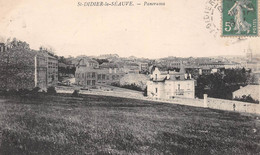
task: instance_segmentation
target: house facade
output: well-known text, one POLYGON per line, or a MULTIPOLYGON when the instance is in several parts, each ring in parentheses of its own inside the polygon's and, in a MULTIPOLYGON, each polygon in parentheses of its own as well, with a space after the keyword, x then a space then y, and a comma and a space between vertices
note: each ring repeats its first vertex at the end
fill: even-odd
POLYGON ((190 74, 185 74, 183 67, 182 69, 181 67, 180 72, 170 71, 161 71, 156 67, 154 71, 152 73, 150 79, 147 83, 147 93, 149 97, 164 99, 171 99, 175 97, 194 98, 195 98, 195 80, 192 79, 190 74))
POLYGON ((96 85, 103 85, 101 84, 109 85, 113 83, 119 83, 120 79, 126 74, 119 68, 101 68, 97 65, 88 65, 92 63, 88 62, 93 60, 84 60, 83 62, 81 59, 77 67, 76 66, 75 79, 76 84, 85 87, 96 87, 96 85))
POLYGON ((149 71, 149 67, 148 63, 139 63, 139 73, 147 73, 149 71))
POLYGON ((57 85, 58 81, 58 60, 54 57, 49 55, 44 58, 46 58, 47 70, 47 82, 48 86, 50 86, 57 85))

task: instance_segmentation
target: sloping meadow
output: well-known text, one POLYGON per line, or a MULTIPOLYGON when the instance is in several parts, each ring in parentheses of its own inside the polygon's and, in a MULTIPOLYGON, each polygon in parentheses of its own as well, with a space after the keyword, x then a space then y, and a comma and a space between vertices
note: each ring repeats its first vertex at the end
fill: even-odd
POLYGON ((21 98, 0 100, 0 154, 17 154, 21 155, 26 154, 256 154, 260 153, 260 136, 259 131, 260 129, 259 116, 239 113, 208 109, 199 108, 170 104, 112 97, 85 95, 77 98, 66 95, 61 95, 57 96, 41 96, 37 99, 23 99, 21 98))

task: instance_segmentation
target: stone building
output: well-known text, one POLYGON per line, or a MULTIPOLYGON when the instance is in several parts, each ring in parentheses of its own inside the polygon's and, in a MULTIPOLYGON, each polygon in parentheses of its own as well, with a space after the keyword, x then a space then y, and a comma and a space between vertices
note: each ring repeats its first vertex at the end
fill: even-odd
POLYGON ((195 80, 192 79, 190 74, 185 74, 184 68, 180 68, 180 72, 170 71, 161 71, 156 67, 152 73, 150 79, 151 80, 147 82, 147 95, 150 97, 162 99, 171 99, 175 97, 195 98, 195 80))
POLYGON ((139 73, 147 73, 149 71, 149 67, 148 63, 139 63, 139 73))
POLYGON ((125 73, 130 74, 139 74, 139 64, 134 62, 132 62, 124 64, 123 69, 125 73))
POLYGON ((119 83, 120 78, 122 78, 123 77, 125 73, 119 68, 105 68, 107 67, 101 68, 99 67, 98 63, 95 62, 95 60, 88 59, 80 60, 76 68, 75 77, 75 81, 77 85, 80 85, 86 87, 96 87, 96 85, 108 84, 109 85, 113 83, 119 83))
POLYGON ((39 51, 39 54, 42 54, 44 56, 46 65, 47 65, 47 84, 48 88, 49 86, 53 86, 57 85, 58 81, 58 62, 57 58, 54 58, 56 57, 50 55, 47 51, 43 50, 39 51))

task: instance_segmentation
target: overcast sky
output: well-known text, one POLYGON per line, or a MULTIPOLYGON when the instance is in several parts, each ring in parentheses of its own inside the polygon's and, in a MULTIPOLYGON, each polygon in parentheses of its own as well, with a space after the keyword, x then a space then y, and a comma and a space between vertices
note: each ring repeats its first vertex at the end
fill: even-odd
MULTIPOLYGON (((165 0, 165 6, 154 6, 150 7, 144 6, 122 7, 78 7, 76 0, 62 0, 62 2, 57 0, 16 0, 10 1, 4 0, 0 0, 0 36, 6 37, 15 37, 20 40, 27 41, 32 49, 38 49, 41 45, 54 47, 56 54, 66 56, 70 55, 74 56, 81 55, 95 55, 115 53, 121 56, 132 56, 152 58, 156 58, 170 56, 180 56, 184 57, 195 56, 236 55, 242 55, 244 50, 250 46, 255 53, 260 51, 260 38, 251 38, 240 41, 233 38, 221 38, 218 34, 215 38, 206 27, 204 19, 207 0, 165 0)), ((220 28, 220 12, 214 11, 214 23, 220 28)), ((135 0, 134 3, 139 2, 143 3, 145 1, 139 0, 135 0)))

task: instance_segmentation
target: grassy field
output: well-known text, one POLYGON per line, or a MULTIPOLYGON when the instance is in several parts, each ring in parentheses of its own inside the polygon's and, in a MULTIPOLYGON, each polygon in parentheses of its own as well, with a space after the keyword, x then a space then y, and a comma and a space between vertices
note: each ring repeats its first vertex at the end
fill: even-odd
POLYGON ((17 154, 21 155, 34 154, 134 154, 239 154, 243 155, 248 154, 260 154, 260 125, 259 116, 239 113, 199 108, 170 104, 112 97, 108 97, 85 95, 84 97, 74 98, 64 95, 57 96, 41 96, 37 99, 0 99, 0 155, 8 154, 13 155, 17 154))

